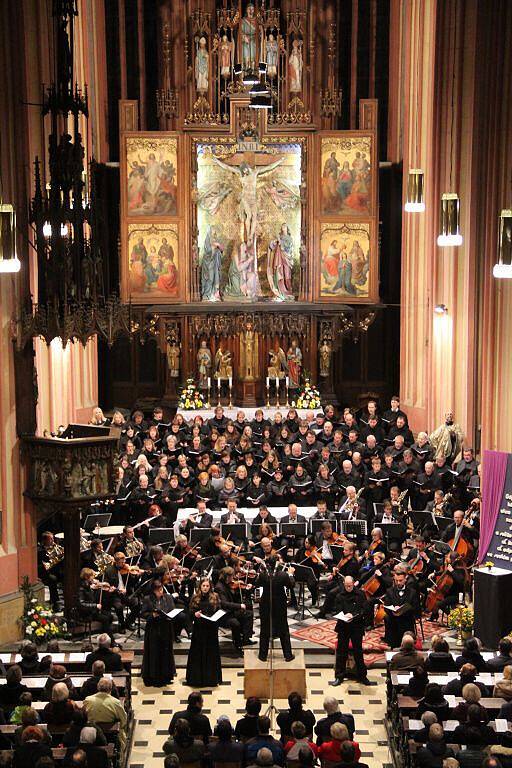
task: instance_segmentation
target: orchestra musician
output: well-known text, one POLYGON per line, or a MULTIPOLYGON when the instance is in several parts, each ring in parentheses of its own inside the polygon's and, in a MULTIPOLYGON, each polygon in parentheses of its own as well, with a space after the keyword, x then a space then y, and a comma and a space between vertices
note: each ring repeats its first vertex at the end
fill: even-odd
POLYGON ((144 544, 141 540, 136 538, 134 528, 129 525, 125 525, 121 534, 118 540, 113 547, 113 555, 117 552, 122 552, 128 560, 135 558, 140 558, 145 549, 144 544))
POLYGON ((253 613, 246 601, 245 592, 253 586, 249 584, 244 584, 239 580, 235 580, 235 570, 229 566, 220 570, 217 583, 214 588, 220 598, 220 606, 226 613, 219 622, 220 626, 231 629, 233 644, 236 655, 243 657, 243 645, 253 645, 251 638, 253 633, 253 613))
POLYGON ((107 567, 113 563, 113 556, 104 551, 103 541, 100 539, 92 539, 90 549, 83 552, 80 555, 82 567, 89 567, 101 574, 104 572, 107 567))
POLYGON ((317 508, 311 519, 316 520, 321 519, 319 520, 335 521, 336 517, 333 511, 328 511, 326 501, 323 499, 318 499, 316 505, 317 508))
MULTIPOLYGON (((291 502, 288 506, 288 514, 281 518, 281 524, 285 524, 289 523, 293 524, 300 523, 307 523, 306 519, 303 515, 298 514, 297 505, 291 502)), ((281 540, 282 546, 284 547, 283 551, 287 552, 289 548, 299 549, 304 545, 304 537, 295 537, 295 539, 291 536, 284 536, 281 540)))
POLYGON ((368 547, 364 553, 361 561, 362 565, 369 565, 372 561, 373 556, 378 552, 383 553, 386 559, 387 555, 387 549, 383 539, 383 530, 379 527, 374 527, 371 532, 371 540, 368 547))
POLYGON ((461 510, 455 510, 453 517, 453 523, 447 527, 441 537, 442 541, 449 543, 452 548, 462 554, 467 565, 471 563, 475 553, 474 542, 479 536, 479 521, 477 517, 473 517, 472 525, 469 519, 470 515, 466 518, 465 513, 461 510))
POLYGON ((316 615, 319 618, 324 618, 333 611, 336 598, 338 593, 343 591, 343 583, 346 576, 351 576, 356 580, 359 574, 359 565, 356 556, 356 547, 355 543, 345 540, 343 544, 343 555, 337 565, 332 568, 332 572, 327 578, 327 584, 325 601, 321 609, 316 615))
POLYGON ((37 562, 38 576, 42 583, 49 588, 51 606, 55 612, 59 610, 59 599, 58 584, 62 582, 63 576, 63 567, 64 549, 56 542, 53 534, 49 531, 44 531, 41 536, 41 542, 37 549, 37 562))
POLYGON ((235 524, 244 523, 245 519, 243 515, 237 508, 237 501, 233 499, 229 499, 226 506, 227 512, 221 515, 221 519, 220 520, 221 524, 235 524))
POLYGON ((385 593, 393 584, 393 576, 390 567, 386 562, 386 555, 381 551, 377 551, 373 556, 371 564, 361 567, 357 585, 363 590, 372 607, 373 608, 385 593))
POLYGON ((109 584, 112 589, 107 592, 106 599, 107 607, 116 613, 118 620, 118 633, 124 634, 126 629, 130 629, 137 614, 137 600, 131 596, 139 577, 145 571, 134 565, 128 565, 124 552, 119 551, 114 554, 114 562, 104 570, 103 580, 109 584), (129 608, 129 612, 125 620, 124 613, 124 607, 129 608))
POLYGON ((196 504, 196 512, 191 514, 186 518, 180 521, 177 527, 177 533, 184 535, 188 538, 191 530, 194 528, 208 529, 212 527, 213 522, 213 518, 212 514, 208 512, 206 502, 203 500, 198 500, 196 504))
POLYGON ((463 564, 462 558, 455 552, 448 552, 444 561, 444 566, 436 577, 432 588, 433 596, 432 604, 427 600, 427 610, 431 608, 431 613, 428 621, 437 621, 439 612, 448 614, 452 608, 459 603, 459 596, 464 593, 467 573, 466 569, 463 564), (436 590, 435 585, 442 587, 436 590))
POLYGON ((101 633, 108 633, 113 643, 114 639, 112 628, 113 618, 111 613, 105 606, 103 601, 104 597, 102 587, 110 588, 108 584, 96 581, 94 572, 91 568, 85 567, 81 569, 77 609, 78 616, 83 620, 90 621, 98 621, 101 625, 101 633))
MULTIPOLYGON (((277 524, 277 520, 269 511, 267 505, 261 505, 258 514, 255 516, 251 525, 251 536, 253 540, 258 539, 260 527, 262 523, 271 524, 277 524)), ((249 542, 249 547, 251 544, 249 542)))

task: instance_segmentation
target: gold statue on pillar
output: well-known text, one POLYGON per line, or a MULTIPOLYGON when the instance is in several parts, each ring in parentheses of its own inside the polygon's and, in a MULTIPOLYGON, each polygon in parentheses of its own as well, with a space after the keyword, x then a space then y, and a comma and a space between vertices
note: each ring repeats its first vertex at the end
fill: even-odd
POLYGON ((255 331, 252 322, 249 321, 240 336, 240 379, 243 381, 253 381, 257 379, 258 375, 258 335, 255 331))

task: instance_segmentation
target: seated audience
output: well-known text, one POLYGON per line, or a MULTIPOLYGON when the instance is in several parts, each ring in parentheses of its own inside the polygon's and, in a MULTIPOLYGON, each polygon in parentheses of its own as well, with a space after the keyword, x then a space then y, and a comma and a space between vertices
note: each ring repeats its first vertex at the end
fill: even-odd
POLYGON ((64 683, 67 687, 71 698, 77 698, 71 679, 67 673, 66 668, 62 665, 56 664, 52 664, 49 671, 49 675, 46 681, 42 694, 45 700, 51 701, 51 692, 56 683, 64 683))
POLYGON ((421 768, 442 768, 444 759, 455 756, 453 750, 447 746, 444 733, 443 728, 438 722, 430 726, 428 739, 425 746, 417 750, 416 757, 417 765, 421 768))
POLYGON ((418 703, 417 714, 418 716, 427 711, 432 711, 438 717, 438 722, 442 722, 448 719, 450 708, 448 703, 444 697, 441 687, 438 683, 433 682, 428 684, 425 690, 425 697, 418 703))
POLYGON ((255 763, 258 752, 262 747, 266 747, 271 751, 274 763, 284 766, 285 762, 284 750, 281 742, 270 735, 270 718, 266 716, 259 716, 258 735, 248 740, 245 745, 245 762, 248 764, 255 763))
MULTIPOLYGON (((304 747, 312 750, 316 756, 318 749, 317 745, 310 741, 306 732, 306 728, 301 721, 294 721, 291 726, 291 738, 285 743, 285 752, 288 761, 296 761, 298 758, 300 750, 304 747)), ((341 726, 341 724, 334 724, 333 727, 337 725, 341 726)))
POLYGON ((307 736, 312 736, 316 718, 311 710, 303 709, 303 700, 300 694, 296 692, 291 692, 288 697, 289 710, 278 713, 277 720, 277 724, 280 729, 281 740, 284 744, 291 734, 291 729, 292 723, 298 721, 303 723, 305 727, 307 736))
POLYGON ((460 703, 453 709, 452 718, 462 723, 467 720, 467 713, 470 706, 475 706, 479 709, 481 722, 487 723, 489 719, 488 713, 484 707, 479 704, 482 695, 480 689, 476 685, 469 683, 462 688, 462 697, 464 701, 460 703))
POLYGON ((425 711, 421 716, 421 722, 423 727, 414 733, 414 741, 423 744, 427 742, 431 725, 438 722, 437 715, 430 711, 425 711))
POLYGON ((221 763, 242 763, 244 756, 244 747, 243 743, 235 741, 233 729, 231 724, 228 719, 222 719, 218 724, 216 730, 217 741, 208 744, 207 753, 208 760, 212 763, 216 764, 221 763))
POLYGON ((452 671, 458 668, 450 652, 448 642, 443 638, 437 636, 432 639, 432 650, 425 662, 425 669, 429 672, 443 672, 452 671))
POLYGON ((462 665, 459 672, 459 677, 451 680, 442 688, 445 695, 462 696, 462 691, 465 685, 471 683, 477 686, 480 690, 483 696, 487 694, 487 689, 484 684, 476 681, 476 678, 478 673, 476 668, 471 664, 467 663, 462 665))
POLYGON ((497 742, 497 735, 493 728, 482 721, 480 709, 479 705, 473 704, 468 707, 466 719, 455 728, 452 737, 453 743, 462 744, 479 744, 483 746, 494 744, 497 742))
POLYGON ((106 672, 123 671, 123 663, 119 652, 116 651, 111 648, 111 639, 107 633, 101 633, 98 638, 98 646, 96 650, 88 654, 85 661, 87 669, 92 669, 92 666, 95 661, 100 660, 104 662, 106 672))
POLYGON ((5 677, 5 683, 0 686, 0 707, 3 711, 5 717, 10 718, 12 712, 18 704, 21 694, 28 691, 27 686, 22 683, 23 672, 20 666, 15 664, 7 669, 5 677))
POLYGON ((62 737, 62 742, 64 747, 78 747, 82 730, 86 726, 95 728, 96 736, 95 742, 96 746, 103 746, 107 744, 107 739, 102 729, 95 723, 89 721, 88 714, 85 707, 76 707, 73 717, 69 726, 62 737))
POLYGON ((32 708, 32 695, 29 691, 25 691, 27 692, 22 693, 19 699, 19 702, 11 714, 10 723, 13 724, 20 725, 22 722, 23 713, 27 710, 32 708))
POLYGON ((184 719, 178 719, 175 725, 174 734, 167 739, 163 746, 163 750, 165 754, 176 754, 181 763, 189 763, 202 761, 205 754, 205 745, 202 739, 194 738, 191 733, 191 728, 189 722, 184 719))
MULTIPOLYGON (((330 730, 331 740, 323 742, 318 748, 318 755, 321 761, 326 761, 338 763, 341 759, 341 747, 343 743, 350 740, 349 734, 346 725, 337 722, 332 724, 330 730)), ((355 750, 355 759, 359 760, 361 753, 358 743, 352 740, 355 750)))
POLYGON ((342 714, 339 709, 339 702, 333 697, 329 696, 324 699, 323 706, 327 716, 319 720, 315 727, 316 742, 319 746, 325 741, 329 741, 331 736, 330 730, 333 723, 338 722, 345 724, 348 730, 350 739, 352 739, 355 731, 355 722, 352 714, 342 714))
POLYGON ((50 702, 44 708, 42 714, 42 719, 49 725, 64 725, 71 722, 75 708, 73 701, 69 697, 69 690, 65 682, 58 682, 53 685, 50 702))
POLYGON ((498 738, 499 739, 498 743, 490 746, 488 750, 490 756, 498 760, 502 768, 512 768, 512 731, 508 731, 499 735, 498 738))
POLYGON ((195 737, 202 738, 206 745, 212 733, 211 725, 206 715, 202 714, 203 702, 202 694, 198 692, 193 692, 188 696, 187 709, 182 711, 176 712, 171 719, 168 730, 170 735, 174 735, 176 724, 179 719, 184 719, 188 721, 190 726, 191 735, 195 737))
POLYGON ((271 750, 266 747, 262 747, 257 753, 254 762, 247 768, 279 768, 278 764, 276 764, 271 750))
POLYGON ((412 674, 407 684, 402 691, 403 695, 410 696, 418 699, 424 696, 426 687, 429 682, 429 678, 428 673, 423 666, 418 666, 413 669, 412 674))
POLYGON ((472 664, 480 672, 487 671, 487 664, 480 651, 480 644, 478 638, 472 637, 465 641, 464 647, 460 656, 457 657, 455 661, 457 668, 460 668, 463 664, 468 663, 472 664))
POLYGON ((51 747, 47 742, 44 737, 43 729, 38 726, 29 726, 24 729, 21 739, 21 743, 15 746, 13 762, 15 768, 35 768, 36 764, 40 758, 47 756, 52 758, 52 751, 51 747))
POLYGON ((37 646, 31 642, 25 642, 20 649, 21 660, 20 660, 19 665, 22 670, 23 675, 27 676, 31 675, 38 674, 40 670, 39 654, 38 653, 37 646))
POLYGON ((98 683, 97 693, 85 698, 84 705, 90 721, 108 724, 119 722, 120 728, 118 738, 121 750, 124 751, 124 747, 126 743, 126 735, 127 717, 126 712, 120 701, 111 695, 112 681, 106 678, 102 678, 98 683))
MULTIPOLYGON (((244 716, 237 721, 235 728, 235 735, 237 739, 246 740, 255 736, 258 735, 258 723, 261 710, 261 701, 256 697, 249 697, 246 701, 246 712, 244 716)), ((279 723, 279 719, 280 715, 278 715, 278 725, 279 723)))
MULTIPOLYGON (((105 662, 101 660, 98 660, 92 663, 92 676, 85 681, 84 682, 81 689, 81 698, 84 699, 97 692, 98 681, 103 678, 105 674, 105 662)), ((114 683, 112 681, 112 688, 111 695, 119 699, 119 693, 114 683)))
POLYGON ((487 661, 487 670, 491 672, 503 671, 506 665, 512 664, 512 641, 507 637, 500 639, 499 643, 497 655, 487 661))
POLYGON ((503 698, 507 701, 512 701, 512 665, 506 665, 503 670, 503 679, 496 681, 493 691, 493 697, 503 698))
POLYGON ((389 665, 389 669, 393 671, 404 670, 412 670, 418 666, 424 666, 425 662, 424 656, 416 650, 414 637, 406 632, 403 636, 399 651, 392 656, 389 665))
POLYGON ((350 741, 346 741, 341 745, 340 756, 340 761, 339 765, 345 768, 368 768, 367 764, 359 762, 356 758, 356 752, 354 744, 350 741))
POLYGON ((108 768, 109 764, 109 759, 106 750, 100 746, 96 746, 96 738, 97 734, 95 728, 90 726, 84 726, 81 730, 79 740, 77 747, 72 747, 67 750, 65 761, 72 762, 74 753, 77 749, 82 750, 85 754, 87 768, 108 768))

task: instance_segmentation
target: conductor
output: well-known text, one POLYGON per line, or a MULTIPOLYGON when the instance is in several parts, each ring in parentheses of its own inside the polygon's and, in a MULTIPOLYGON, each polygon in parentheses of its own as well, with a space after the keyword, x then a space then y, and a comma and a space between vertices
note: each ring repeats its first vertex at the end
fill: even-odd
POLYGON ((289 662, 293 660, 287 614, 287 601, 286 588, 292 589, 294 585, 293 577, 277 566, 279 560, 274 554, 265 559, 254 558, 255 561, 260 563, 262 569, 256 581, 256 586, 262 587, 262 594, 260 602, 260 619, 261 623, 259 653, 258 657, 260 661, 267 661, 270 640, 271 626, 274 635, 278 635, 280 640, 285 662, 289 662))
POLYGON ((352 642, 352 650, 356 666, 358 682, 364 685, 372 685, 367 677, 367 668, 364 661, 362 644, 363 640, 366 614, 369 604, 364 592, 354 586, 354 578, 346 575, 344 582, 344 591, 337 595, 335 603, 335 610, 336 614, 343 612, 347 620, 338 619, 335 629, 338 636, 335 665, 335 679, 329 683, 333 686, 338 686, 344 681, 350 641, 352 642))

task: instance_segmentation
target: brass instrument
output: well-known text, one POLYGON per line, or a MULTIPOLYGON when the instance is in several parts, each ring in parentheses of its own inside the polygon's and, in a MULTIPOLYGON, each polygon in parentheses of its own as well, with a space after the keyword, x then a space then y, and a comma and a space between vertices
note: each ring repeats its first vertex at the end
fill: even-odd
POLYGON ((95 564, 97 568, 97 574, 103 575, 107 568, 114 563, 114 557, 107 553, 102 551, 98 553, 95 557, 95 564))
POLYGON ((357 492, 354 498, 352 499, 347 498, 338 512, 342 512, 346 510, 353 511, 354 506, 358 503, 358 499, 359 499, 364 490, 364 486, 362 486, 357 492))
POLYGON ((82 553, 86 551, 91 548, 91 543, 89 538, 89 534, 87 534, 81 527, 80 532, 80 553, 82 553))
POLYGON ((144 549, 144 544, 140 541, 136 539, 130 540, 132 541, 127 541, 124 547, 126 556, 129 559, 140 556, 144 549))
POLYGON ((439 504, 434 505, 434 510, 435 514, 439 516, 443 516, 445 511, 445 504, 453 499, 452 493, 446 493, 442 500, 439 504))
POLYGON ((401 504, 408 492, 408 488, 407 490, 402 491, 396 501, 391 501, 392 506, 397 507, 398 509, 399 514, 402 514, 402 511, 401 504))
POLYGON ((64 547, 55 542, 46 552, 47 558, 43 563, 44 568, 48 571, 64 559, 64 547))

